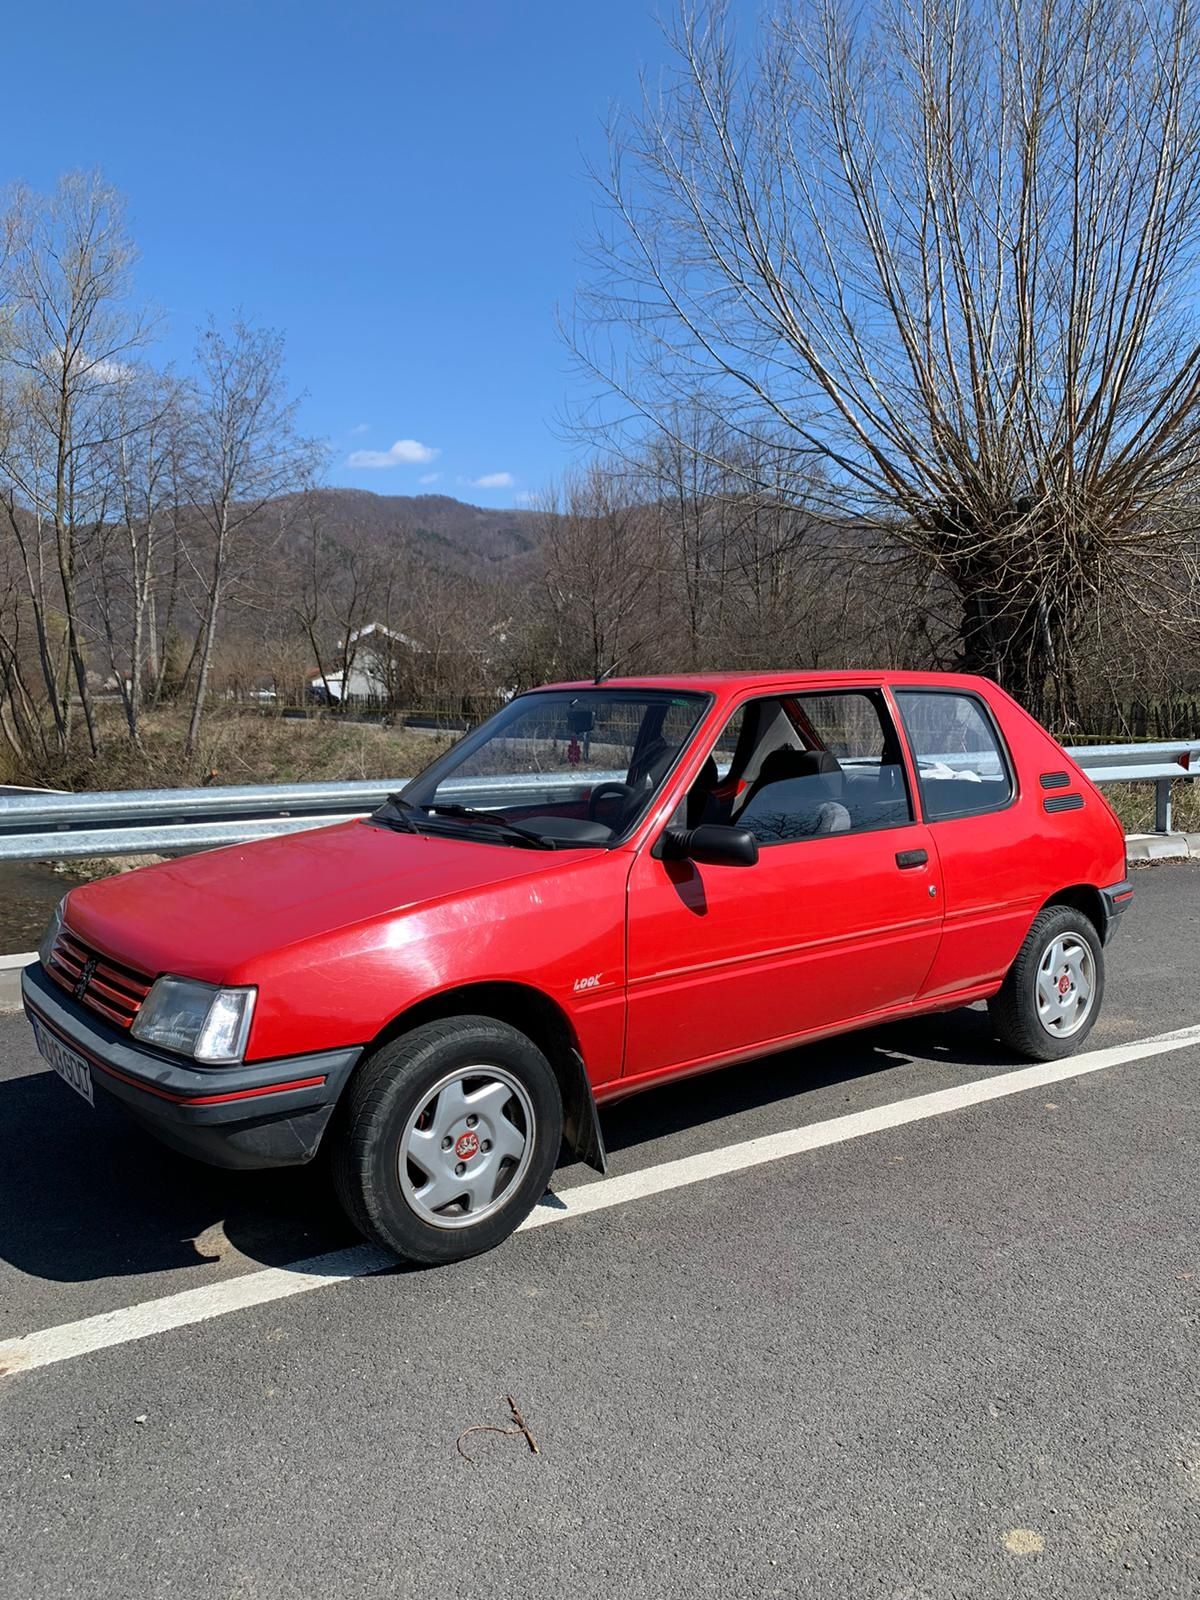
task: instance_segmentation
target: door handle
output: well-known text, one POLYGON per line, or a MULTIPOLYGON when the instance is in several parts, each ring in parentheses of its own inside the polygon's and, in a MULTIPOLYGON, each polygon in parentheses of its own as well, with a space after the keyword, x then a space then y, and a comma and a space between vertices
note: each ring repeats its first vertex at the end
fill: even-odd
POLYGON ((928 863, 928 851, 922 848, 897 851, 895 857, 897 866, 902 869, 912 869, 924 866, 928 863))

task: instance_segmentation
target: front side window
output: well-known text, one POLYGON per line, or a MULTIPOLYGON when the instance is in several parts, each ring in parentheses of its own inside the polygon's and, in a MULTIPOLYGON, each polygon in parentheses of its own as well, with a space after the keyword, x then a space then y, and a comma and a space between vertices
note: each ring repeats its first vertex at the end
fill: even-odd
POLYGON ((948 691, 897 690, 896 697, 917 769, 926 819, 931 821, 992 811, 1007 805, 1014 794, 1010 768, 993 722, 980 701, 973 695, 948 691))
POLYGON ((730 764, 723 772, 717 760, 698 779, 687 801, 688 823, 723 823, 750 830, 761 846, 907 825, 913 819, 898 738, 879 691, 840 691, 821 694, 787 696, 752 701, 740 710, 736 741, 723 732, 714 751, 733 750, 730 764))
POLYGON ((628 832, 647 811, 710 702, 705 695, 599 688, 576 691, 543 691, 521 696, 446 753, 375 813, 375 822, 436 832, 469 830, 478 840, 554 847, 610 844, 628 832))

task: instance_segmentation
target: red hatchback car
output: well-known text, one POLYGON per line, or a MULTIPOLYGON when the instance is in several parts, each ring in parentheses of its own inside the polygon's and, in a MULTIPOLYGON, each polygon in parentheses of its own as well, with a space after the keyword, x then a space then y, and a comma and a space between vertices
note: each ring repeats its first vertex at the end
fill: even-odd
POLYGON ((302 1164, 326 1150, 343 1204, 361 1231, 409 1260, 443 1262, 491 1247, 513 1231, 541 1196, 563 1149, 604 1170, 598 1105, 641 1088, 856 1028, 987 999, 999 1038, 1022 1056, 1048 1060, 1075 1051, 1095 1023, 1104 990, 1104 947, 1130 898, 1123 833, 1112 811, 1060 746, 993 683, 967 676, 861 672, 703 676, 557 685, 521 696, 437 760, 368 819, 193 856, 70 891, 22 984, 41 1053, 89 1101, 98 1086, 171 1146, 224 1167, 302 1164))

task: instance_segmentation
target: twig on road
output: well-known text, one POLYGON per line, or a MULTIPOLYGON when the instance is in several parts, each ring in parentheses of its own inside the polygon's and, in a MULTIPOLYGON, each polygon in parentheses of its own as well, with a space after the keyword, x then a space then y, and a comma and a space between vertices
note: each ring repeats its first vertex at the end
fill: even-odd
POLYGON ((464 1460, 474 1465, 474 1458, 463 1449, 463 1440, 473 1433, 480 1432, 492 1432, 509 1436, 522 1435, 527 1442, 530 1452, 536 1455, 541 1454, 537 1441, 511 1395, 506 1396, 514 1426, 508 1427, 484 1424, 474 1425, 463 1431, 456 1442, 456 1448, 464 1460))

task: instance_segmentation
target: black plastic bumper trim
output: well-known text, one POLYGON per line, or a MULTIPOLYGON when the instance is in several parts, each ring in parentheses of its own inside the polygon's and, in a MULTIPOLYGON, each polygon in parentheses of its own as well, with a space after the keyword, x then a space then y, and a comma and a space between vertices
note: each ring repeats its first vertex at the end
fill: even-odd
POLYGON ((228 1067, 201 1067, 140 1045, 70 999, 36 962, 22 972, 22 996, 26 1011, 90 1064, 93 1083, 165 1142, 212 1164, 229 1167, 255 1167, 299 1164, 311 1159, 341 1091, 362 1054, 361 1046, 228 1067))
POLYGON ((1132 902, 1135 888, 1131 880, 1126 879, 1116 884, 1100 890, 1105 913, 1104 943, 1108 943, 1114 934, 1119 918, 1128 908, 1132 902))

